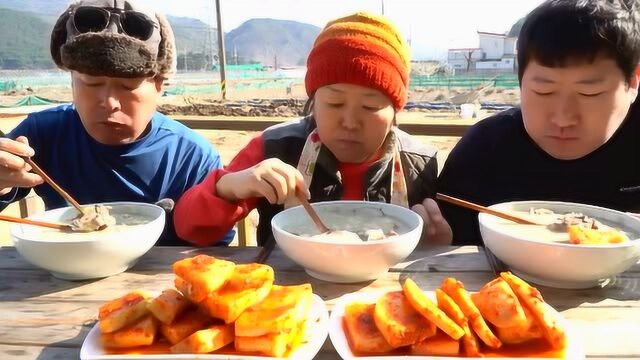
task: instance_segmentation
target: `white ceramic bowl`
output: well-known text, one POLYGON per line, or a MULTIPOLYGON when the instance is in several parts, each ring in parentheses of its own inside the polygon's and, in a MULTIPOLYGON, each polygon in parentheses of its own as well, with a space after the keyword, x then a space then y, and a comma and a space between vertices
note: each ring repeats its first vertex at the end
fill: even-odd
MULTIPOLYGON (((348 209, 360 209, 367 208, 378 209, 392 217, 399 219, 408 226, 409 231, 394 237, 382 240, 348 244, 332 243, 300 236, 290 233, 287 229, 298 228, 303 224, 308 228, 315 228, 313 224, 303 207, 299 206, 287 209, 274 216, 272 220, 272 230, 277 244, 289 258, 303 267, 310 276, 327 281, 339 283, 349 283, 373 280, 404 259, 415 249, 421 237, 423 222, 421 217, 409 209, 385 203, 354 201, 317 202, 312 205, 322 218, 323 214, 337 208, 348 209)), ((328 228, 332 228, 331 224, 327 223, 328 228)))
POLYGON ((620 230, 627 232, 632 240, 624 243, 603 245, 577 245, 566 243, 552 243, 528 239, 521 235, 516 235, 496 225, 503 220, 487 214, 479 214, 480 229, 485 246, 510 268, 516 274, 529 281, 542 285, 560 288, 575 289, 595 287, 603 284, 614 276, 623 272, 638 262, 640 258, 640 242, 637 238, 640 233, 640 220, 623 212, 594 206, 572 203, 541 201, 522 201, 497 204, 490 208, 511 211, 527 211, 531 208, 544 208, 559 213, 579 212, 620 230))
MULTIPOLYGON (((116 215, 121 214, 138 215, 150 219, 146 223, 118 230, 114 229, 88 233, 73 233, 73 240, 64 238, 65 234, 56 230, 21 224, 12 225, 11 234, 17 250, 27 261, 36 266, 50 271, 55 277, 68 280, 80 280, 105 277, 121 273, 129 268, 156 243, 164 228, 165 214, 163 209, 153 204, 126 202, 104 203, 112 208, 109 213, 116 215)), ((32 219, 61 223, 67 223, 78 214, 74 208, 67 207, 47 211, 30 217, 32 219)))

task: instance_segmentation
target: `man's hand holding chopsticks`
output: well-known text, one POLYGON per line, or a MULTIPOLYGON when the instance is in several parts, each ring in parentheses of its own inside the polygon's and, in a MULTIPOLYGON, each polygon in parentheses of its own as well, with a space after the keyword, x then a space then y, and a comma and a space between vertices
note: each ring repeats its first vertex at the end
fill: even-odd
POLYGON ((28 144, 28 139, 22 136, 14 140, 7 138, 0 138, 0 195, 4 195, 10 192, 12 188, 17 187, 29 188, 44 183, 43 179, 38 175, 30 172, 32 167, 24 161, 24 157, 30 157, 35 155, 35 151, 28 144))

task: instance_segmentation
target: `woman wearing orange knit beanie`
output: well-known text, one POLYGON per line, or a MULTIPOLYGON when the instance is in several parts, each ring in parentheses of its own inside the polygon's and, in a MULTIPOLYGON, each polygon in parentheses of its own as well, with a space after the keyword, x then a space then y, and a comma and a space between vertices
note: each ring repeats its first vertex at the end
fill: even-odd
POLYGON ((405 106, 408 90, 410 59, 409 49, 397 29, 384 18, 366 13, 356 13, 328 23, 318 36, 308 57, 305 85, 309 98, 310 114, 302 119, 267 129, 242 149, 225 170, 214 170, 203 183, 186 192, 176 206, 175 225, 177 233, 184 239, 198 245, 210 245, 221 239, 235 223, 257 206, 259 213, 258 244, 263 245, 268 241, 273 241, 270 224, 272 217, 295 199, 296 184, 307 184, 311 202, 335 200, 361 200, 387 202, 414 209, 426 221, 422 244, 447 244, 451 242, 451 231, 433 199, 437 174, 436 151, 395 127, 395 114, 405 106))

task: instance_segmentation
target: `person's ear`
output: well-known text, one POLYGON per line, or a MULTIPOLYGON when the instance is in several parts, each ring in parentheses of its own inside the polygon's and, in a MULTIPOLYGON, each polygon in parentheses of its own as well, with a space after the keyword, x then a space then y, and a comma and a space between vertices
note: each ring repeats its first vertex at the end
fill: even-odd
POLYGON ((640 63, 637 67, 635 72, 631 80, 631 87, 636 89, 637 90, 640 86, 640 63))
POLYGON ((640 86, 640 65, 638 65, 635 71, 630 80, 629 86, 630 90, 631 100, 632 103, 636 101, 638 94, 640 86))
POLYGON ((157 77, 155 78, 154 79, 154 84, 157 92, 161 95, 162 95, 163 87, 165 79, 161 77, 157 77))

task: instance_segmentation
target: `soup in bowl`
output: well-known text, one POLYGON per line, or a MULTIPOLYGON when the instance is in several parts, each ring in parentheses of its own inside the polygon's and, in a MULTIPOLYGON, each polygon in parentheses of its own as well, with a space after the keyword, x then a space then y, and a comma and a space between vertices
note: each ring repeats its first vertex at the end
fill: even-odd
POLYGON ((595 287, 604 284, 614 276, 627 270, 640 261, 640 220, 623 212, 595 206, 573 203, 542 201, 519 201, 493 205, 489 208, 507 212, 527 218, 543 225, 528 225, 518 224, 487 214, 479 214, 480 230, 485 246, 492 252, 515 273, 529 281, 545 286, 574 289, 595 287), (570 222, 578 221, 565 227, 557 227, 557 217, 571 218, 570 222))
POLYGON ((322 280, 340 283, 348 283, 372 280, 377 278, 391 267, 405 259, 415 248, 419 242, 422 233, 423 221, 419 215, 409 209, 386 203, 355 201, 332 201, 312 204, 322 220, 333 231, 325 234, 320 233, 302 206, 287 209, 274 216, 271 223, 274 236, 278 245, 287 256, 304 268, 309 275, 322 280))
MULTIPOLYGON (((11 235, 17 250, 29 263, 51 272, 54 277, 69 280, 80 280, 105 277, 117 274, 128 269, 155 244, 164 229, 165 213, 161 207, 151 204, 127 202, 115 202, 102 204, 108 207, 110 215, 115 219, 116 224, 108 226, 103 230, 87 232, 64 231, 23 224, 14 224, 11 228, 11 235)), ((30 217, 30 219, 56 223, 69 224, 78 216, 78 211, 71 206, 47 211, 30 217)))

